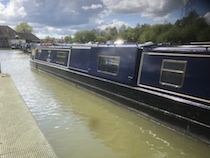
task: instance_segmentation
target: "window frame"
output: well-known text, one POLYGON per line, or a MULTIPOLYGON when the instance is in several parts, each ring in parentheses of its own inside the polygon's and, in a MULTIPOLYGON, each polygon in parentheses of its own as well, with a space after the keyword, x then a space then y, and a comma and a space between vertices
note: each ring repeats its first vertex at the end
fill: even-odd
POLYGON ((120 61, 120 56, 113 56, 103 55, 99 55, 98 57, 97 68, 97 72, 103 73, 115 76, 117 76, 119 71, 120 61), (108 63, 107 66, 110 65, 116 65, 117 66, 117 70, 116 73, 111 72, 107 71, 99 70, 99 66, 100 62, 99 64, 100 58, 114 58, 118 60, 118 63, 116 64, 112 64, 108 63))
POLYGON ((56 63, 60 64, 65 65, 66 61, 67 52, 63 51, 57 51, 56 56, 56 63), (57 59, 62 59, 65 61, 61 61, 57 59))
POLYGON ((159 81, 161 85, 164 85, 177 88, 181 88, 183 85, 186 72, 187 62, 186 60, 179 60, 167 59, 163 59, 162 62, 160 74, 160 78, 159 81), (181 84, 172 83, 166 82, 162 80, 162 75, 163 77, 164 72, 168 72, 177 74, 181 74, 182 75, 181 78, 181 84), (184 69, 180 70, 169 68, 165 68, 164 65, 166 63, 170 63, 183 64, 183 68, 184 69))

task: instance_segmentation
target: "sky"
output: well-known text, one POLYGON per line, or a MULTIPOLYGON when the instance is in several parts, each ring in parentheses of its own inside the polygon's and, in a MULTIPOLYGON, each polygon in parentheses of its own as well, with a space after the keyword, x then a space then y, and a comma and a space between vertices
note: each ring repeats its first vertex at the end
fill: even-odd
MULTIPOLYGON (((33 27, 33 33, 40 38, 44 38, 47 36, 58 38, 64 37, 68 35, 73 36, 76 31, 98 29, 103 29, 110 26, 118 28, 124 24, 125 26, 134 27, 138 24, 159 24, 167 22, 174 23, 176 20, 181 18, 182 5, 181 0, 0 0, 0 25, 7 25, 14 29, 20 22, 26 22, 33 27)), ((200 15, 210 19, 210 4, 209 0, 193 0, 193 7, 200 15)), ((189 0, 182 0, 183 3, 189 0)))

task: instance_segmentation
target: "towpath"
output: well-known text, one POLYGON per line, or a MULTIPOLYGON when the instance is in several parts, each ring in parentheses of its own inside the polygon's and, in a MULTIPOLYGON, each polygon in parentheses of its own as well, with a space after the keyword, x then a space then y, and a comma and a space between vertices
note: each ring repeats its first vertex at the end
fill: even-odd
POLYGON ((32 115, 18 91, 12 80, 8 74, 4 74, 0 73, 0 158, 55 158, 57 157, 52 148, 42 133, 39 127, 34 119, 32 115))

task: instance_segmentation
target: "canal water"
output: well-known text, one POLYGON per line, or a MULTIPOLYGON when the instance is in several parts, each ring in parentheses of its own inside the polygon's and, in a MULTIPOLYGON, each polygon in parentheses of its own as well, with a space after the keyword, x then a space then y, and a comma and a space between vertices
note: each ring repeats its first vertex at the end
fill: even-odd
POLYGON ((127 109, 113 103, 86 90, 80 88, 48 75, 30 68, 29 60, 30 55, 17 50, 0 50, 0 54, 1 68, 2 72, 10 74, 12 79, 40 127, 59 158, 146 158, 194 158, 210 158, 210 146, 202 142, 179 133, 147 118, 127 109))

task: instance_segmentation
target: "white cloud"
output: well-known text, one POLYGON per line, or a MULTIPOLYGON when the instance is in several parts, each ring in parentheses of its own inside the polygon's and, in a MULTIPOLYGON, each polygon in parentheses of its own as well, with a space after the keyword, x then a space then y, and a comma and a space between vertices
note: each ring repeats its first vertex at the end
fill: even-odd
POLYGON ((116 19, 113 20, 108 22, 102 22, 104 23, 97 28, 102 29, 104 29, 108 27, 116 27, 118 29, 123 25, 127 26, 126 27, 130 26, 130 24, 124 22, 116 19))
POLYGON ((0 3, 0 13, 4 11, 5 10, 5 6, 4 5, 0 3))
POLYGON ((37 3, 33 6, 38 7, 43 5, 43 3, 37 3))
POLYGON ((93 4, 90 6, 82 6, 82 7, 83 10, 96 9, 104 7, 100 4, 93 4))
MULTIPOLYGON (((154 20, 161 20, 166 19, 170 17, 170 13, 173 9, 177 8, 180 1, 170 0, 119 0, 75 0, 10 0, 6 1, 0 0, 0 25, 7 25, 15 27, 18 23, 22 22, 26 22, 30 24, 34 28, 34 32, 38 37, 42 36, 63 36, 66 34, 73 34, 77 30, 89 30, 97 28, 104 28, 110 26, 120 27, 123 23, 124 24, 129 27, 131 20, 126 16, 130 14, 139 16, 139 18, 144 17, 154 20), (125 16, 127 19, 123 20, 125 16)), ((139 21, 135 22, 138 23, 139 21)))
POLYGON ((175 9, 179 8, 180 6, 180 1, 170 0, 158 0, 160 1, 154 0, 120 0, 122 1, 116 0, 102 0, 105 6, 113 12, 117 13, 132 14, 137 13, 141 15, 142 17, 146 17, 155 20, 160 20, 165 19, 169 17, 169 13, 175 9))
POLYGON ((56 38, 59 38, 64 37, 68 35, 73 35, 76 31, 77 30, 66 27, 62 28, 57 28, 48 26, 44 26, 40 25, 41 26, 37 26, 34 30, 35 33, 37 37, 42 38, 44 38, 48 36, 56 38))
POLYGON ((98 15, 99 18, 103 18, 109 16, 111 14, 111 10, 104 9, 106 10, 102 10, 98 15))
POLYGON ((16 17, 20 18, 18 17, 22 17, 22 18, 26 16, 27 14, 24 7, 23 8, 23 3, 27 1, 28 0, 10 0, 10 2, 4 5, 3 3, 0 3, 0 17, 3 19, 15 19, 16 17))
POLYGON ((204 17, 209 25, 210 25, 210 12, 207 12, 204 16, 204 17))

